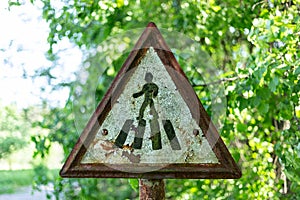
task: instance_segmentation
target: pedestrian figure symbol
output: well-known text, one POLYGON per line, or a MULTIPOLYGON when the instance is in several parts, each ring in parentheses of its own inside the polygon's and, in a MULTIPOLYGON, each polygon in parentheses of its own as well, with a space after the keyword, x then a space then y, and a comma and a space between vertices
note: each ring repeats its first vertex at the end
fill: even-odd
MULTIPOLYGON (((146 125, 146 121, 144 117, 146 109, 149 105, 150 110, 149 114, 151 115, 149 122, 151 132, 150 137, 151 142, 152 140, 152 149, 157 150, 162 149, 161 134, 159 123, 159 117, 154 105, 154 99, 158 96, 159 88, 156 84, 152 82, 153 78, 153 74, 148 72, 145 76, 145 80, 146 82, 143 86, 142 90, 132 95, 133 98, 139 98, 144 95, 144 100, 139 110, 138 118, 137 116, 136 120, 138 120, 138 126, 136 129, 133 125, 134 120, 130 119, 126 120, 122 128, 115 141, 115 145, 121 148, 123 148, 125 142, 127 138, 128 134, 130 130, 134 130, 135 134, 134 140, 132 144, 132 149, 141 149, 142 147, 146 125)), ((176 136, 175 131, 172 124, 170 120, 162 120, 163 126, 166 133, 172 149, 175 150, 180 150, 181 148, 178 140, 176 136)))
POLYGON ((141 91, 133 94, 132 96, 135 98, 137 98, 143 95, 144 95, 144 102, 143 102, 139 112, 138 120, 143 119, 144 114, 145 110, 148 105, 150 106, 150 113, 153 117, 157 119, 158 117, 156 110, 155 110, 153 98, 157 97, 158 93, 158 86, 154 83, 152 82, 153 78, 153 75, 150 73, 146 73, 145 77, 145 81, 147 82, 143 87, 141 91))

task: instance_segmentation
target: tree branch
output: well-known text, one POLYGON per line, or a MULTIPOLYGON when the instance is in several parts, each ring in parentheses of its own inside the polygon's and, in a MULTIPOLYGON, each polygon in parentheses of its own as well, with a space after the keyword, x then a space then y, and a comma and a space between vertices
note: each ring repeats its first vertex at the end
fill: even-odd
POLYGON ((249 75, 245 75, 243 76, 239 76, 235 77, 225 78, 215 81, 203 84, 192 84, 192 87, 207 87, 207 86, 219 84, 223 82, 230 82, 240 79, 245 79, 249 77, 249 75))

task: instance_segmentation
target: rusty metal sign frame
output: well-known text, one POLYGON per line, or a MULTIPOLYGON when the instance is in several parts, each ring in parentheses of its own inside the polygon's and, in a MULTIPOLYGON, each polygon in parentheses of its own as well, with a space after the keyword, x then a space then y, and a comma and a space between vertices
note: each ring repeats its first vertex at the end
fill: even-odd
POLYGON ((240 178, 242 174, 227 148, 221 138, 218 132, 193 89, 177 61, 154 23, 150 22, 138 40, 134 48, 125 62, 102 100, 96 109, 86 126, 62 168, 59 174, 63 177, 86 178, 132 178, 155 179, 214 179, 218 178, 225 179, 233 179, 240 178), (125 73, 132 73, 146 53, 150 46, 154 48, 165 67, 188 106, 193 117, 202 115, 197 123, 202 130, 204 135, 216 156, 219 161, 217 164, 193 164, 189 163, 169 164, 140 164, 138 163, 114 165, 114 169, 102 163, 85 164, 81 163, 82 159, 93 140, 105 118, 114 104, 112 95, 119 96, 131 74, 124 76, 125 73), (156 171, 136 173, 134 172, 128 172, 129 169, 136 168, 142 169, 152 167, 158 167, 161 165, 162 168, 156 171), (193 109, 196 105, 200 109, 193 109), (196 110, 200 110, 200 113, 195 113, 196 110), (178 72, 183 76, 177 76, 178 72))

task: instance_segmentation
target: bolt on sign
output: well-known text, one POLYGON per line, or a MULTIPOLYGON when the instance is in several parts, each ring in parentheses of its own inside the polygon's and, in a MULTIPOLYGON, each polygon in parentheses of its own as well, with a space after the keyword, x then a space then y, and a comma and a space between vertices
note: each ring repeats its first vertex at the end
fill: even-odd
POLYGON ((154 23, 149 23, 139 39, 108 90, 87 124, 71 153, 67 159, 60 173, 62 177, 134 178, 153 179, 176 178, 241 178, 241 172, 225 145, 215 127, 174 56, 154 23))

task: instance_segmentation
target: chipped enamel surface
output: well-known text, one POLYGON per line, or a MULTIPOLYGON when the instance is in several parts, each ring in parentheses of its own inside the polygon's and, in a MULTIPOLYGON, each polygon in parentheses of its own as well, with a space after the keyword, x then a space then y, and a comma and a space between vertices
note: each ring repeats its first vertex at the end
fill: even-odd
POLYGON ((219 162, 211 147, 193 118, 187 105, 181 96, 165 67, 153 48, 150 48, 135 70, 115 103, 106 117, 92 143, 88 148, 86 153, 81 161, 82 164, 93 163, 113 164, 148 163, 159 163, 163 164, 184 163, 219 163, 219 162), (140 92, 146 83, 145 77, 146 73, 151 73, 153 76, 152 82, 158 86, 158 91, 157 96, 152 97, 154 108, 158 116, 157 120, 159 127, 161 138, 161 148, 153 150, 150 121, 155 119, 155 115, 151 110, 149 104, 145 108, 143 119, 145 120, 146 124, 141 147, 140 149, 133 148, 132 144, 135 138, 135 134, 138 130, 139 122, 138 118, 140 110, 145 99, 144 95, 134 98, 132 94, 140 92), (126 120, 131 120, 132 122, 129 129, 126 133, 127 137, 121 148, 116 146, 116 141, 126 120), (178 148, 171 146, 172 139, 168 138, 167 132, 170 130, 164 128, 164 120, 168 120, 174 129, 175 133, 175 143, 178 148))

